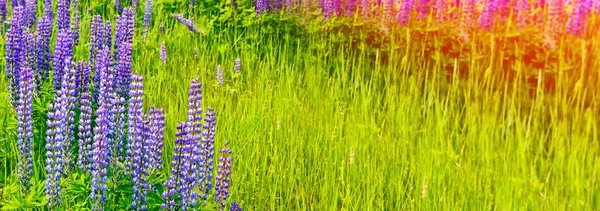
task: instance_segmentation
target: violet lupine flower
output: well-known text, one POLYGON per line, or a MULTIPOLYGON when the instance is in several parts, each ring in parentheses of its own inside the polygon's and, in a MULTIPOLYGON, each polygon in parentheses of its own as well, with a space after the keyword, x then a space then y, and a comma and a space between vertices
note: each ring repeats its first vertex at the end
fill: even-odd
POLYGON ((120 0, 113 0, 115 1, 115 5, 116 9, 119 13, 121 13, 123 9, 121 5, 120 0))
POLYGON ((187 124, 186 122, 180 122, 177 126, 176 138, 174 142, 174 152, 171 164, 172 168, 168 180, 163 183, 164 191, 161 195, 166 201, 161 205, 161 209, 170 210, 175 210, 175 199, 173 198, 176 192, 179 192, 180 188, 183 183, 186 174, 183 168, 183 163, 188 162, 185 160, 186 156, 185 147, 188 133, 187 124))
POLYGON ((111 159, 111 164, 114 168, 119 169, 123 168, 118 164, 123 162, 124 158, 120 155, 124 154, 124 144, 126 137, 125 131, 126 105, 126 101, 124 96, 118 96, 118 93, 113 93, 111 95, 111 103, 110 101, 111 109, 111 119, 112 124, 110 125, 111 133, 111 149, 110 153, 111 159))
POLYGON ((230 211, 243 211, 241 206, 235 201, 233 202, 232 203, 230 207, 230 211))
POLYGON ((194 0, 190 0, 190 8, 193 8, 195 4, 195 1, 194 0))
POLYGON ((21 69, 21 63, 25 61, 26 50, 25 49, 25 41, 23 35, 23 30, 21 26, 21 21, 20 21, 23 16, 23 7, 18 7, 14 8, 13 16, 9 22, 10 27, 7 31, 5 48, 6 54, 5 52, 6 67, 5 65, 6 74, 8 81, 8 89, 10 94, 9 96, 10 100, 13 105, 18 101, 19 79, 19 72, 21 69))
POLYGON ((133 32, 134 28, 133 17, 133 10, 130 8, 125 8, 122 15, 119 15, 116 21, 115 36, 114 48, 115 56, 118 60, 118 55, 120 51, 120 47, 121 43, 126 42, 132 45, 133 39, 133 32))
POLYGON ((48 15, 50 19, 50 23, 52 23, 54 19, 54 16, 52 8, 52 0, 44 0, 43 9, 43 14, 44 16, 48 15))
POLYGON ((73 43, 75 46, 79 44, 79 40, 80 34, 79 35, 80 27, 80 21, 81 17, 80 14, 79 7, 74 7, 73 10, 73 14, 71 22, 71 31, 72 35, 73 43))
MULTIPOLYGON (((76 127, 75 122, 75 106, 78 101, 77 88, 76 81, 78 76, 76 70, 75 65, 71 58, 69 57, 65 59, 64 73, 65 74, 61 88, 66 90, 67 98, 67 109, 64 113, 67 115, 67 127, 65 127, 65 136, 64 134, 65 143, 63 149, 63 155, 71 155, 71 148, 72 144, 75 140, 75 131, 76 127)), ((63 174, 68 175, 75 161, 73 161, 72 156, 66 156, 65 163, 62 169, 63 170, 63 174)))
POLYGON ((68 29, 63 29, 59 30, 57 37, 56 45, 54 53, 53 61, 54 79, 53 87, 57 90, 59 90, 61 85, 62 77, 65 73, 64 72, 66 64, 64 59, 72 57, 72 38, 70 33, 70 29, 66 28, 68 29))
POLYGON ((236 73, 240 73, 241 71, 241 61, 238 57, 234 62, 234 72, 236 73))
POLYGON ((224 83, 223 78, 223 74, 222 69, 220 65, 219 64, 216 70, 216 75, 217 81, 219 85, 223 85, 224 83))
MULTIPOLYGON (((287 13, 292 13, 294 8, 294 1, 292 0, 285 0, 285 8, 287 13)), ((236 3, 232 1, 232 4, 236 3)), ((234 7, 235 9, 235 6, 234 7)))
POLYGON ((592 1, 593 5, 592 5, 594 9, 595 13, 596 14, 600 14, 600 1, 592 1))
POLYGON ((274 12, 279 12, 281 8, 282 4, 281 5, 281 0, 274 0, 274 2, 272 6, 274 12))
POLYGON ((130 147, 128 152, 131 168, 133 188, 133 196, 132 194, 133 201, 130 205, 136 210, 146 210, 147 199, 145 198, 147 193, 147 180, 148 172, 146 166, 148 161, 147 148, 144 138, 144 125, 143 102, 144 89, 143 82, 143 78, 136 73, 132 77, 131 88, 129 92, 129 98, 130 96, 128 111, 128 118, 129 128, 128 135, 130 143, 128 144, 130 147))
POLYGON ((128 92, 129 82, 130 84, 131 72, 132 50, 131 44, 127 42, 124 42, 120 45, 119 50, 118 59, 116 69, 117 78, 116 91, 121 97, 126 97, 128 92))
POLYGON ((334 5, 333 1, 335 0, 324 0, 323 5, 323 11, 324 21, 328 19, 333 15, 334 11, 334 5))
POLYGON ((446 0, 436 0, 436 19, 438 23, 444 22, 446 19, 446 0))
POLYGON ((202 127, 202 110, 201 108, 202 92, 201 88, 202 84, 198 82, 198 79, 194 79, 190 87, 188 98, 188 132, 184 149, 186 154, 184 159, 187 161, 183 165, 183 170, 185 173, 184 182, 180 187, 180 191, 182 202, 182 209, 186 210, 190 207, 196 205, 198 196, 194 190, 196 186, 199 186, 204 178, 205 174, 204 169, 200 167, 203 163, 203 155, 204 152, 201 146, 202 127))
POLYGON ((91 157, 90 153, 92 150, 92 97, 88 91, 86 86, 81 94, 80 107, 81 112, 80 115, 78 130, 78 144, 79 148, 78 159, 78 166, 85 171, 88 172, 91 170, 91 157))
POLYGON ((358 0, 347 0, 345 6, 345 15, 347 16, 351 16, 355 13, 356 9, 356 1, 358 0))
POLYGON ((263 13, 268 11, 268 6, 265 0, 255 0, 255 5, 256 3, 255 9, 256 7, 256 12, 257 16, 261 15, 263 13))
POLYGON ((7 13, 6 4, 6 0, 0 0, 0 22, 4 22, 5 18, 6 20, 7 13))
POLYGON ((491 17, 493 13, 493 9, 494 5, 493 1, 490 1, 486 2, 485 6, 479 18, 478 24, 479 28, 486 29, 484 30, 488 30, 490 29, 491 21, 491 17))
POLYGON ((43 82, 47 78, 49 73, 52 56, 50 49, 50 40, 52 32, 52 25, 51 21, 52 19, 51 14, 44 14, 42 18, 38 21, 37 29, 36 50, 37 48, 36 55, 37 68, 38 72, 36 75, 36 84, 38 85, 37 90, 41 90, 41 86, 43 82))
POLYGON ((527 23, 527 19, 528 13, 527 15, 528 9, 528 0, 517 0, 517 24, 519 28, 523 28, 527 23))
POLYGON ((131 0, 131 6, 134 10, 134 12, 137 12, 138 11, 139 1, 140 0, 131 0))
MULTIPOLYGON (((112 40, 112 34, 113 34, 111 22, 110 21, 106 21, 104 25, 105 29, 104 27, 103 42, 104 42, 103 45, 107 47, 109 50, 110 51, 112 40)), ((109 65, 112 66, 112 64, 109 65)))
POLYGON ((163 63, 166 63, 167 57, 166 47, 164 42, 162 42, 160 48, 160 58, 163 63))
POLYGON ((154 106, 151 106, 147 116, 148 116, 148 126, 147 124, 149 130, 145 130, 146 134, 145 136, 147 141, 148 151, 147 155, 148 155, 150 159, 148 172, 160 169, 162 164, 162 152, 164 137, 165 118, 163 109, 154 108, 154 106))
MULTIPOLYGON (((61 191, 60 180, 65 171, 68 167, 69 163, 68 158, 70 157, 68 153, 69 142, 72 141, 71 134, 73 132, 71 127, 72 115, 71 110, 73 86, 75 78, 73 70, 68 66, 65 67, 65 74, 63 78, 61 88, 57 92, 57 96, 49 107, 48 119, 47 124, 49 128, 47 132, 46 144, 47 156, 46 162, 47 178, 46 185, 47 189, 46 192, 48 196, 48 206, 52 209, 61 203, 61 191)), ((70 60, 70 57, 65 60, 70 60)))
POLYGON ((215 201, 221 204, 222 207, 225 207, 225 202, 228 198, 231 180, 229 176, 231 174, 231 170, 232 158, 231 156, 232 150, 226 146, 228 146, 229 142, 225 142, 225 148, 220 150, 221 155, 219 158, 215 188, 215 201))
POLYGON ((112 111, 110 100, 112 96, 110 88, 113 84, 111 70, 109 67, 110 49, 105 45, 100 51, 96 67, 100 79, 98 89, 98 103, 99 107, 96 111, 97 118, 95 119, 96 124, 94 128, 94 139, 92 155, 92 192, 90 197, 93 201, 92 206, 92 210, 103 210, 103 205, 106 200, 106 194, 107 188, 106 183, 108 179, 107 174, 107 169, 109 165, 109 161, 111 137, 111 122, 112 118, 111 109, 112 111))
POLYGON ((19 83, 20 83, 18 92, 19 97, 15 107, 17 114, 17 118, 18 122, 17 127, 17 142, 20 158, 18 168, 18 176, 24 193, 27 194, 30 186, 30 179, 33 174, 33 122, 32 118, 33 86, 33 70, 25 65, 17 75, 20 77, 19 83))
POLYGON ((57 0, 57 26, 59 30, 59 31, 63 29, 69 29, 70 25, 70 16, 69 9, 70 5, 69 0, 57 0))
MULTIPOLYGON (((37 35, 33 33, 26 31, 25 30, 23 36, 24 40, 25 46, 24 45, 26 65, 33 69, 33 71, 34 79, 39 78, 37 75, 38 75, 38 68, 36 67, 37 63, 37 59, 36 52, 37 54, 36 39, 37 35)), ((38 85, 38 81, 34 80, 34 87, 38 85)), ((22 66, 24 65, 23 63, 22 66)))
POLYGON ((209 194, 212 187, 213 169, 214 145, 216 132, 216 128, 215 113, 213 107, 208 107, 208 111, 206 113, 203 135, 202 144, 202 148, 204 151, 203 156, 204 154, 204 160, 203 158, 204 164, 200 166, 204 169, 205 177, 201 184, 201 187, 204 187, 205 193, 205 198, 209 194))
POLYGON ((369 0, 361 0, 360 11, 361 9, 361 15, 364 19, 365 18, 369 16, 369 9, 370 5, 369 4, 369 0))
POLYGON ((142 25, 143 29, 143 33, 142 37, 144 38, 146 37, 149 30, 152 19, 152 5, 153 1, 151 0, 146 0, 143 23, 142 25))
POLYGON ((473 29, 472 28, 474 24, 475 8, 475 0, 466 0, 460 2, 464 5, 462 5, 461 16, 461 28, 467 30, 473 29))
POLYGON ((417 10, 419 14, 417 18, 417 19, 421 20, 426 18, 427 16, 428 11, 429 7, 429 0, 420 0, 418 5, 417 10))
POLYGON ((25 5, 23 5, 25 8, 26 17, 24 18, 25 24, 26 27, 29 28, 33 27, 37 19, 37 0, 27 0, 25 5))
POLYGON ((194 22, 188 19, 184 18, 182 14, 176 14, 178 15, 172 14, 171 16, 176 19, 176 20, 184 25, 191 31, 197 33, 202 33, 199 29, 194 23, 194 22))

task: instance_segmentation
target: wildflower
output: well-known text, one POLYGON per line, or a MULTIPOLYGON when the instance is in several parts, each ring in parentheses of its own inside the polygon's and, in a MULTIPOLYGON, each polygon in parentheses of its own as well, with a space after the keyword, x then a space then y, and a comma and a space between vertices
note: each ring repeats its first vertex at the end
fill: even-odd
POLYGON ((79 44, 79 40, 80 22, 80 13, 79 8, 77 4, 74 4, 73 10, 73 14, 71 22, 71 30, 73 42, 74 45, 78 45, 79 44))
POLYGON ((6 52, 5 54, 6 64, 5 68, 8 81, 8 89, 10 94, 9 97, 13 106, 18 100, 18 88, 20 83, 19 72, 21 68, 21 63, 25 61, 25 41, 23 35, 23 31, 20 20, 23 15, 23 7, 16 7, 13 12, 13 16, 9 23, 10 28, 7 31, 7 35, 5 47, 6 52))
POLYGON ((57 37, 56 45, 54 53, 53 61, 54 77, 54 82, 53 87, 58 91, 61 87, 62 76, 66 74, 64 73, 65 67, 65 58, 71 58, 73 54, 72 53, 72 41, 71 32, 69 28, 59 30, 57 37))
POLYGON ((25 7, 25 13, 26 17, 24 17, 24 23, 27 28, 32 28, 35 23, 37 19, 37 7, 38 1, 36 0, 27 0, 25 5, 21 5, 25 7))
POLYGON ((33 71, 30 67, 26 67, 22 68, 18 75, 20 77, 19 84, 20 82, 18 93, 19 97, 15 107, 17 114, 17 118, 18 122, 17 127, 17 141, 20 158, 18 168, 18 174, 21 185, 24 189, 24 193, 27 193, 30 186, 29 180, 33 174, 33 126, 32 113, 33 91, 33 71))
POLYGON ((212 182, 213 174, 212 176, 213 168, 214 146, 216 131, 215 113, 213 108, 209 107, 206 113, 203 135, 202 146, 201 146, 204 152, 203 155, 204 156, 203 163, 200 168, 203 168, 204 178, 200 187, 204 187, 205 197, 209 194, 212 187, 212 182))
POLYGON ((160 58, 163 63, 166 63, 167 58, 167 54, 166 47, 164 42, 162 42, 160 48, 160 58))
POLYGON ((131 76, 131 68, 132 54, 131 43, 123 42, 120 47, 116 69, 117 79, 116 87, 116 91, 122 98, 127 96, 129 84, 131 76))
POLYGON ((69 66, 65 66, 65 76, 63 77, 61 88, 57 91, 57 96, 49 107, 48 119, 47 123, 49 130, 45 133, 47 134, 46 143, 47 156, 46 163, 47 178, 46 183, 46 191, 49 208, 53 208, 62 202, 60 198, 61 196, 60 192, 61 192, 60 180, 65 171, 64 169, 68 168, 68 144, 71 140, 70 136, 72 132, 70 125, 71 118, 72 90, 75 78, 73 70, 69 66))
POLYGON ((164 135, 164 125, 165 127, 164 119, 165 121, 164 110, 151 106, 147 116, 146 114, 147 119, 145 125, 148 128, 144 130, 144 137, 146 140, 147 154, 149 159, 148 164, 148 172, 160 169, 162 164, 162 158, 161 160, 164 135))
POLYGON ((235 201, 233 202, 232 203, 230 207, 230 211, 242 211, 242 207, 235 201))
POLYGON ((177 126, 177 130, 174 149, 174 153, 172 158, 171 169, 171 174, 168 179, 168 180, 163 183, 164 191, 161 196, 165 199, 165 203, 161 204, 161 209, 174 210, 175 200, 172 198, 179 189, 182 183, 185 176, 183 165, 186 162, 185 157, 185 147, 187 135, 187 126, 186 122, 180 122, 177 126))
POLYGON ((4 19, 5 21, 7 15, 6 0, 0 0, 0 22, 4 22, 4 19))
POLYGON ((36 84, 38 85, 37 90, 41 90, 41 86, 43 81, 47 78, 50 70, 51 57, 50 44, 50 40, 52 32, 52 14, 44 14, 38 23, 37 27, 36 52, 36 57, 37 67, 38 73, 34 76, 36 76, 36 84))
MULTIPOLYGON (((370 5, 369 4, 369 0, 362 0, 361 3, 360 7, 361 11, 361 14, 363 18, 364 18, 368 17, 369 13, 369 9, 370 5)), ((400 10, 399 11, 400 13, 400 10)))
POLYGON ((180 187, 180 191, 182 202, 182 209, 186 210, 189 206, 194 206, 197 202, 198 195, 195 193, 194 188, 198 186, 204 178, 204 173, 199 165, 203 164, 204 152, 201 146, 202 124, 202 110, 201 108, 202 92, 201 88, 202 84, 198 82, 198 79, 194 79, 190 87, 188 98, 188 130, 184 148, 186 162, 183 163, 183 168, 184 174, 183 181, 184 181, 180 187))
POLYGON ((258 16, 263 13, 268 11, 268 3, 264 2, 267 0, 256 0, 255 3, 256 12, 257 16, 258 16))
POLYGON ((234 62, 234 72, 236 73, 240 73, 241 69, 241 61, 238 57, 234 62))
POLYGON ((143 29, 143 33, 142 37, 144 38, 146 37, 149 30, 150 25, 152 20, 152 0, 146 0, 143 23, 142 25, 143 29))
POLYGON ((176 19, 176 20, 184 25, 191 31, 197 33, 201 33, 201 32, 198 27, 194 24, 194 22, 188 19, 184 18, 182 14, 176 14, 178 15, 172 14, 171 16, 176 19))
POLYGON ((145 205, 147 201, 145 197, 146 193, 147 177, 148 173, 144 167, 144 166, 147 161, 146 151, 144 150, 145 146, 143 134, 144 132, 143 123, 144 125, 143 116, 143 94, 144 96, 143 87, 143 78, 136 73, 132 77, 131 88, 129 92, 128 123, 129 123, 128 131, 129 143, 128 152, 129 162, 131 166, 132 179, 133 185, 133 201, 131 205, 134 209, 141 210, 146 210, 145 205))
POLYGON ((82 169, 87 172, 90 170, 91 166, 90 166, 92 146, 91 147, 92 141, 92 96, 90 95, 86 86, 81 94, 80 107, 81 112, 80 114, 78 130, 78 144, 79 148, 78 155, 78 167, 82 169))
POLYGON ((59 30, 59 31, 63 29, 68 29, 70 25, 70 18, 69 9, 70 3, 69 5, 69 0, 58 0, 57 5, 57 26, 59 30))
POLYGON ((220 150, 221 156, 219 157, 219 161, 216 180, 215 195, 215 201, 221 204, 222 207, 225 207, 225 201, 227 200, 229 193, 229 189, 231 181, 229 176, 231 173, 230 169, 231 169, 232 158, 231 156, 232 150, 226 146, 228 146, 229 142, 225 142, 225 148, 220 150))
POLYGON ((224 83, 223 78, 223 74, 222 69, 220 65, 219 64, 216 70, 217 78, 217 80, 219 85, 223 85, 224 83))

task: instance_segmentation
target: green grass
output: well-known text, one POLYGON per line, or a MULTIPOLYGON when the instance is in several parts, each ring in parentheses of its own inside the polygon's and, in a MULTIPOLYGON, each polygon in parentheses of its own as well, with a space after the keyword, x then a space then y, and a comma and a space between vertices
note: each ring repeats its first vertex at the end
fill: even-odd
MULTIPOLYGON (((137 28, 133 59, 134 69, 145 77, 145 106, 155 105, 166 110, 165 159, 170 161, 176 124, 186 120, 188 87, 192 79, 199 77, 203 84, 203 105, 214 107, 217 114, 217 148, 229 140, 234 153, 231 198, 248 210, 597 210, 600 205, 600 141, 599 108, 597 103, 586 102, 566 88, 549 93, 537 89, 531 94, 529 86, 519 81, 491 83, 489 78, 461 77, 457 71, 447 73, 439 61, 423 59, 420 49, 383 51, 373 54, 358 50, 350 43, 331 42, 321 34, 310 34, 300 39, 287 39, 285 35, 261 34, 260 27, 241 28, 225 26, 204 36, 194 35, 183 26, 175 24, 161 4, 155 4, 154 26, 145 42, 141 40, 141 29, 137 28), (224 68, 225 86, 216 85, 216 68, 219 63, 224 68), (159 61, 159 46, 164 40, 168 53, 167 64, 159 61), (242 62, 241 75, 233 75, 233 61, 239 57, 242 62), (157 27, 165 22, 166 30, 162 34, 157 27), (198 59, 194 58, 193 49, 198 49, 198 59)), ((16 169, 17 159, 15 113, 8 102, 5 75, 1 72, 0 77, 0 176, 0 203, 10 202, 7 192, 17 184, 16 169)), ((36 172, 34 183, 45 180, 43 151, 42 122, 36 122, 36 172)), ((76 58, 87 58, 87 47, 83 41, 76 50, 76 58)), ((90 16, 84 14, 82 39, 87 40, 90 16)), ((404 29, 395 29, 399 32, 391 35, 394 42, 404 42, 404 29)), ((488 64, 473 64, 472 68, 484 71, 488 64)), ((119 210, 118 198, 107 202, 119 210)), ((595 100, 595 90, 582 90, 595 100)), ((84 192, 69 195, 87 200, 84 192)), ((66 210, 72 209, 78 201, 66 203, 66 210)), ((36 113, 42 120, 44 113, 36 113)))

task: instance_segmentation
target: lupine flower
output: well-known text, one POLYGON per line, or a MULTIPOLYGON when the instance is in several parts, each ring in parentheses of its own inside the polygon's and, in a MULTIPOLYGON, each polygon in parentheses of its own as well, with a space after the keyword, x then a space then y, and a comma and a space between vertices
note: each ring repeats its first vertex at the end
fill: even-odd
POLYGON ((43 10, 43 14, 49 16, 50 20, 50 23, 52 23, 54 19, 54 16, 52 8, 52 0, 44 0, 43 10))
MULTIPOLYGON (((67 99, 67 104, 66 111, 64 112, 67 116, 67 127, 65 127, 65 133, 64 137, 65 143, 63 149, 63 154, 67 155, 71 154, 72 143, 75 139, 75 107, 78 101, 77 88, 78 88, 76 84, 77 76, 75 65, 71 58, 69 57, 65 59, 64 73, 65 73, 61 87, 62 88, 66 89, 67 99)), ((66 156, 65 163, 62 169, 63 170, 63 174, 68 175, 69 171, 75 163, 71 156, 66 156)))
POLYGON ((274 0, 273 6, 272 7, 274 11, 275 12, 279 12, 281 8, 282 4, 281 5, 281 0, 274 0))
POLYGON ((166 47, 164 43, 165 42, 162 42, 160 48, 160 58, 163 63, 166 63, 167 57, 166 47))
POLYGON ((176 20, 184 25, 191 31, 197 33, 201 33, 201 32, 198 27, 194 24, 194 22, 188 19, 184 18, 182 14, 176 14, 178 15, 172 14, 171 16, 176 19, 176 20))
POLYGON ((62 77, 65 73, 63 72, 65 68, 65 58, 71 58, 73 54, 72 51, 73 47, 72 42, 71 32, 69 28, 59 30, 57 37, 56 45, 53 58, 54 80, 54 85, 53 87, 57 90, 59 90, 61 85, 62 77))
POLYGON ((131 74, 132 48, 130 43, 123 42, 120 47, 116 69, 117 77, 116 92, 122 97, 127 97, 128 90, 131 74))
POLYGON ((139 1, 140 0, 131 0, 131 6, 134 10, 134 12, 137 12, 138 11, 139 1))
POLYGON ((436 18, 439 23, 444 22, 446 18, 446 0, 437 0, 436 3, 436 18))
MULTIPOLYGON (((36 52, 37 54, 36 39, 37 35, 28 31, 24 31, 23 37, 25 46, 24 45, 25 60, 26 64, 33 70, 34 79, 39 78, 37 75, 38 75, 38 68, 36 67, 37 63, 37 59, 36 52)), ((37 82, 38 81, 34 80, 34 87, 36 86, 37 82)))
POLYGON ((5 18, 6 20, 7 13, 6 4, 6 0, 0 0, 0 22, 4 22, 5 18))
POLYGON ((231 180, 229 176, 231 173, 231 168, 232 158, 231 156, 232 150, 226 146, 228 146, 229 142, 225 142, 225 148, 220 150, 221 155, 219 158, 216 181, 215 192, 215 196, 214 200, 219 203, 220 203, 222 207, 225 207, 225 202, 228 198, 231 180))
POLYGON ((185 161, 182 166, 184 173, 183 181, 179 188, 179 193, 181 194, 182 204, 182 209, 186 210, 190 207, 196 205, 198 196, 194 190, 201 182, 204 178, 204 172, 196 172, 204 170, 199 166, 204 163, 203 161, 203 151, 201 147, 202 125, 202 110, 201 108, 202 92, 201 88, 202 84, 198 82, 198 79, 194 79, 190 87, 188 98, 188 131, 184 146, 185 158, 184 156, 185 161))
POLYGON ((16 7, 13 12, 13 16, 9 23, 10 28, 7 31, 7 35, 5 47, 6 52, 5 54, 6 64, 5 68, 8 81, 8 91, 9 89, 11 103, 14 105, 18 100, 19 80, 19 72, 21 68, 21 63, 25 61, 25 42, 23 36, 23 31, 20 20, 23 16, 23 7, 16 7))
POLYGON ((148 171, 151 172, 155 170, 160 169, 162 164, 162 150, 164 138, 165 117, 162 109, 155 108, 151 106, 147 116, 148 116, 148 125, 149 130, 145 130, 146 134, 145 135, 148 144, 148 155, 150 159, 149 166, 150 167, 148 171))
POLYGON ((165 203, 161 204, 161 209, 171 210, 175 210, 175 202, 174 198, 175 193, 179 191, 179 188, 183 183, 185 176, 185 171, 182 165, 186 162, 186 154, 185 150, 187 135, 188 131, 186 122, 180 122, 177 126, 176 138, 174 142, 174 153, 172 158, 171 169, 171 174, 168 179, 168 180, 163 183, 164 191, 161 196, 165 199, 165 203))
POLYGON ((80 14, 79 7, 74 7, 73 10, 73 14, 71 22, 71 30, 73 42, 74 45, 78 45, 79 44, 79 40, 80 22, 80 14))
POLYGON ((37 68, 38 72, 36 75, 36 84, 38 85, 37 89, 41 91, 41 86, 43 81, 47 78, 50 70, 50 66, 52 55, 50 49, 50 41, 52 30, 52 19, 51 14, 44 14, 38 23, 37 27, 37 31, 36 48, 37 49, 36 56, 37 68))
POLYGON ((356 0, 347 0, 345 6, 346 16, 351 16, 355 13, 356 9, 356 0))
POLYGON ((491 21, 491 17, 494 11, 494 2, 492 1, 487 1, 483 10, 479 18, 478 26, 483 29, 488 30, 490 29, 491 21))
MULTIPOLYGON (((88 91, 87 86, 83 86, 83 90, 81 94, 80 107, 81 112, 80 114, 78 130, 78 143, 79 147, 78 156, 78 167, 89 173, 91 167, 90 165, 91 157, 90 153, 92 150, 92 97, 88 91)), ((90 75, 88 70, 87 73, 82 74, 84 75, 90 75)))
MULTIPOLYGON (((49 107, 48 119, 47 124, 49 128, 47 132, 46 145, 47 155, 46 164, 47 177, 46 186, 46 191, 49 208, 53 208, 62 202, 60 193, 61 191, 60 180, 65 171, 63 170, 68 168, 68 144, 71 140, 70 136, 72 132, 70 126, 72 97, 72 88, 75 80, 74 71, 67 65, 64 70, 65 74, 61 82, 62 84, 60 90, 57 91, 57 96, 49 107)), ((70 60, 70 57, 65 60, 70 60)))
POLYGON ((268 11, 268 6, 265 0, 255 0, 255 4, 256 12, 257 16, 263 13, 268 11))
POLYGON ((143 115, 143 94, 144 96, 143 87, 143 78, 136 73, 132 77, 131 88, 129 92, 129 97, 130 97, 128 110, 128 122, 129 126, 128 135, 129 141, 128 146, 128 154, 129 158, 128 161, 131 165, 130 172, 132 173, 133 191, 133 201, 131 205, 135 210, 145 210, 147 201, 145 197, 147 192, 147 178, 148 173, 144 165, 148 162, 147 152, 145 149, 144 132, 143 123, 144 125, 143 115))
POLYGON ((146 0, 143 23, 142 28, 143 26, 143 38, 145 38, 146 37, 149 30, 150 25, 152 20, 152 0, 146 0))
MULTIPOLYGON (((104 27, 103 42, 104 42, 103 45, 107 47, 109 50, 110 51, 112 40, 113 35, 111 22, 110 21, 106 21, 104 25, 105 29, 104 27)), ((112 66, 112 65, 113 64, 109 65, 112 66)))
POLYGON ((217 81, 219 85, 223 85, 224 83, 223 78, 223 74, 222 69, 220 65, 219 64, 216 70, 216 75, 217 81))
POLYGON ((24 18, 26 27, 29 28, 33 27, 37 19, 37 4, 38 4, 37 0, 27 0, 25 5, 22 5, 25 7, 26 17, 24 18))
POLYGON ((69 0, 57 0, 57 26, 59 30, 59 31, 63 29, 69 29, 70 25, 70 16, 69 9, 70 5, 69 0))
MULTIPOLYGON (((292 13, 292 12, 294 8, 294 4, 293 0, 285 0, 285 8, 287 13, 292 13)), ((232 5, 233 4, 236 2, 232 1, 232 5)))
POLYGON ((241 61, 238 57, 234 62, 234 72, 236 73, 240 73, 241 69, 241 61))
POLYGON ((32 86, 33 82, 33 70, 25 65, 17 75, 20 77, 19 83, 20 83, 18 92, 19 97, 15 107, 17 114, 18 125, 17 126, 17 142, 20 158, 18 168, 18 175, 22 187, 24 187, 23 192, 27 193, 30 186, 30 179, 33 174, 33 126, 32 113, 33 91, 34 87, 32 86))
POLYGON ((203 165, 200 166, 205 169, 202 171, 205 172, 205 178, 202 183, 201 187, 204 187, 206 197, 209 194, 212 187, 213 186, 211 182, 213 177, 212 173, 213 169, 214 145, 216 132, 216 128, 215 113, 213 108, 209 107, 206 113, 203 135, 203 141, 202 148, 204 151, 203 156, 204 154, 203 165))
POLYGON ((242 211, 242 207, 235 201, 233 202, 232 203, 230 207, 230 211, 242 211))
POLYGON ((165 29, 164 25, 160 25, 159 29, 161 33, 164 33, 164 29, 165 29))
POLYGON ((120 0, 115 0, 115 2, 116 10, 120 13, 121 13, 123 9, 121 5, 120 0))
POLYGON ((190 8, 193 8, 195 3, 195 1, 194 0, 190 0, 190 8))
POLYGON ((368 17, 369 13, 369 9, 370 5, 369 4, 369 0, 361 0, 361 4, 360 7, 361 11, 361 15, 363 18, 368 17))
POLYGON ((324 0, 323 5, 323 12, 324 20, 326 20, 330 18, 333 15, 334 11, 334 5, 333 1, 335 0, 324 0))
POLYGON ((117 169, 122 169, 118 163, 125 161, 121 155, 124 153, 124 144, 126 136, 125 131, 126 106, 126 102, 125 97, 119 95, 113 92, 111 95, 111 103, 110 101, 111 109, 111 118, 112 118, 110 127, 112 136, 111 140, 111 144, 112 148, 110 149, 111 163, 112 166, 117 169))
POLYGON ((523 28, 527 23, 527 19, 528 13, 527 15, 528 9, 528 0, 517 0, 517 24, 519 28, 523 28))
POLYGON ((100 14, 93 17, 90 28, 90 51, 89 60, 92 71, 94 74, 94 85, 93 83, 94 89, 93 96, 96 98, 98 94, 97 88, 99 87, 99 83, 100 81, 99 77, 100 75, 97 66, 97 62, 98 56, 100 49, 102 49, 104 45, 103 41, 104 33, 104 26, 100 14))

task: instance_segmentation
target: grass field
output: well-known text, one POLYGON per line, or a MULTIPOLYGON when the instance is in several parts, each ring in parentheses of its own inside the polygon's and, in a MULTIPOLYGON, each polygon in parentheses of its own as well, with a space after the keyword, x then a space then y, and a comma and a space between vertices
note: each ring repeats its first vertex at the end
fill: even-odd
MULTIPOLYGON (((419 31, 420 25, 388 27, 389 33, 376 33, 375 39, 381 39, 381 47, 374 47, 371 38, 348 40, 346 28, 298 15, 272 14, 250 19, 254 11, 238 9, 236 13, 226 10, 215 13, 200 9, 190 15, 205 33, 195 34, 169 16, 173 13, 188 13, 187 1, 156 1, 153 6, 153 21, 146 38, 142 39, 143 8, 137 13, 132 66, 144 79, 144 111, 152 105, 166 110, 162 174, 149 180, 160 190, 169 173, 177 124, 187 120, 188 90, 192 80, 198 77, 202 85, 203 107, 214 107, 216 114, 216 149, 222 148, 227 140, 233 152, 233 162, 229 203, 236 201, 245 210, 598 210, 600 206, 600 102, 598 94, 599 62, 598 39, 561 36, 556 40, 557 48, 546 53, 545 66, 537 68, 528 63, 528 52, 522 52, 531 42, 525 38, 514 41, 482 31, 474 32, 458 56, 446 56, 443 43, 452 43, 444 33, 453 33, 452 24, 443 25, 435 32, 419 31), (223 68, 224 85, 217 84, 216 69, 219 64, 223 68), (166 64, 160 61, 160 45, 164 42, 167 54, 166 64), (240 73, 234 73, 234 61, 239 57, 242 65, 240 73), (513 56, 509 63, 501 61, 509 54, 513 56), (515 49, 506 46, 517 42, 515 49)), ((46 179, 45 136, 48 107, 55 96, 49 79, 33 103, 34 135, 34 173, 31 181, 34 191, 22 199, 18 176, 17 115, 9 100, 5 72, 0 73, 0 208, 47 210, 44 183, 46 179)), ((63 202, 57 210, 91 209, 89 175, 78 169, 62 178, 63 202)), ((81 42, 73 49, 75 61, 89 58, 89 30, 92 13, 114 21, 117 13, 112 2, 99 4, 81 1, 81 42)), ((131 183, 110 178, 109 187, 105 210, 130 210, 131 183)), ((159 193, 149 196, 149 210, 157 210, 163 201, 159 193)), ((370 30, 359 25, 349 32, 359 37, 370 30)), ((4 47, 6 36, 0 36, 0 46, 4 47)), ((356 18, 348 18, 340 21, 356 22, 356 18)), ((0 61, 5 64, 3 50, 0 61)), ((252 2, 243 2, 249 9, 252 2)))

